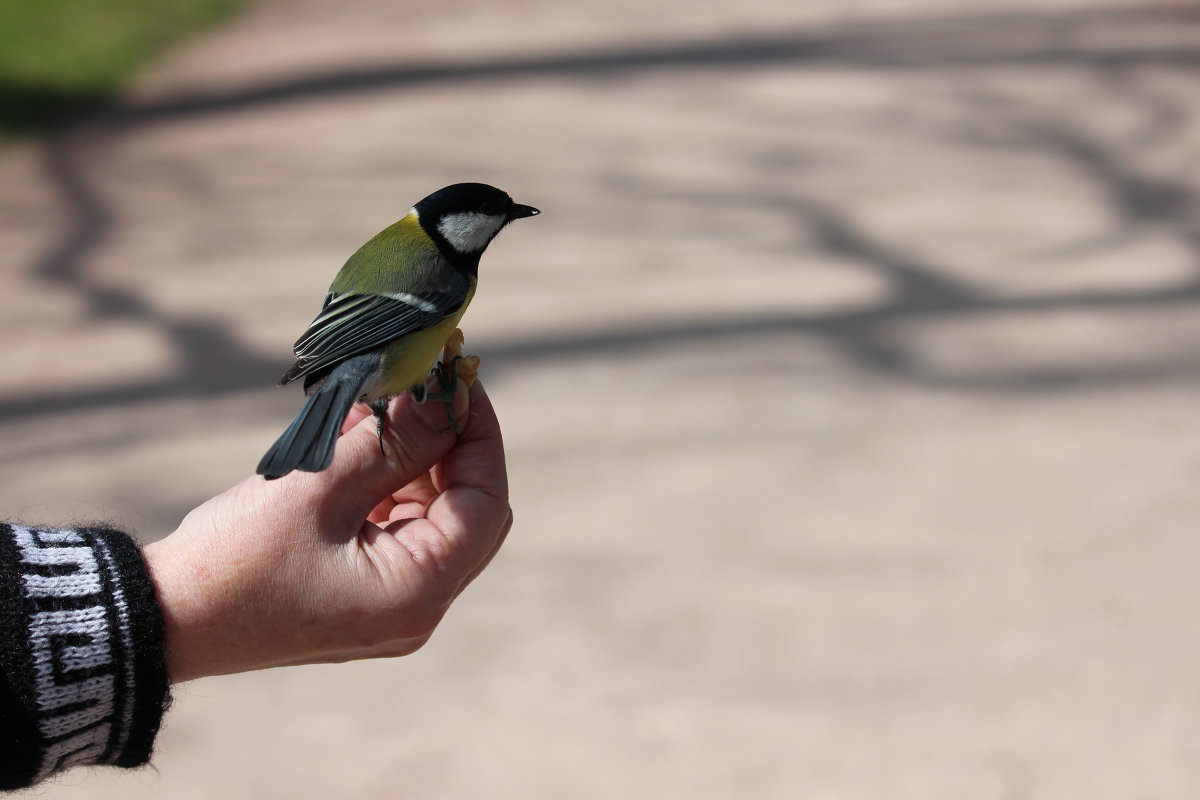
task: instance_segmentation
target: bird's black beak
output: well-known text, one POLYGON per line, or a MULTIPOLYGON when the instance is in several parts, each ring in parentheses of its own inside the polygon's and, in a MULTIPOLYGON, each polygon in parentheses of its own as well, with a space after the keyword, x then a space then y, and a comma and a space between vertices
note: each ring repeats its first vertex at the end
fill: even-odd
POLYGON ((514 203, 507 215, 508 221, 530 217, 540 214, 540 210, 531 206, 514 203))

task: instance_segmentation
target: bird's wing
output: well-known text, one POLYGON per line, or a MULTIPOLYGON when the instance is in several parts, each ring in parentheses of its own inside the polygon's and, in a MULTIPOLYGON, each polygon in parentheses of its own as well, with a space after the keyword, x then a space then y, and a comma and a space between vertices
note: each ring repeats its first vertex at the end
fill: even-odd
POLYGON ((404 335, 428 328, 457 311, 467 299, 470 283, 465 275, 457 272, 449 282, 437 288, 419 293, 373 294, 331 293, 327 297, 322 311, 293 346, 297 362, 284 376, 280 383, 286 383, 298 377, 316 372, 350 357, 376 349, 404 335))

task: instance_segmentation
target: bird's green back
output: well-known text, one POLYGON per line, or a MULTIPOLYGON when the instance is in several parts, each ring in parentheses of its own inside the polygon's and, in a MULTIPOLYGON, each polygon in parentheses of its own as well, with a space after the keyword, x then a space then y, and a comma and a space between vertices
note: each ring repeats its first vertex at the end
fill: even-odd
POLYGON ((410 212, 405 217, 386 228, 360 247, 347 261, 330 286, 329 293, 346 294, 411 292, 416 288, 440 285, 444 279, 438 274, 448 266, 433 241, 424 231, 415 212, 410 212))

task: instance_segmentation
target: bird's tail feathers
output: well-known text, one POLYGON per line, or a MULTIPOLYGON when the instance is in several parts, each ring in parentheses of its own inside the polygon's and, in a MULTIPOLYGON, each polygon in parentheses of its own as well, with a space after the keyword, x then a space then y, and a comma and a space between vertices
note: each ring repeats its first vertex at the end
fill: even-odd
POLYGON ((256 471, 270 481, 297 469, 312 472, 322 471, 331 463, 341 428, 350 409, 361 393, 365 379, 377 365, 377 357, 369 365, 359 357, 342 363, 308 397, 303 407, 288 427, 262 458, 256 471))

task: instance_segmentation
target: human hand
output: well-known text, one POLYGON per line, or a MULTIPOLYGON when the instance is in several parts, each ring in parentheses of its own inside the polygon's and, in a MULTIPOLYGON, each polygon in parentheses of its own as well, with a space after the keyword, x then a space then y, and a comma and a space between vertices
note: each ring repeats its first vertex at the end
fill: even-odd
POLYGON ((359 405, 348 416, 332 465, 320 473, 294 472, 274 482, 254 476, 191 511, 173 534, 147 547, 144 553, 164 611, 168 646, 167 661, 171 682, 276 666, 406 655, 424 645, 455 598, 493 558, 512 524, 501 431, 490 401, 479 382, 469 390, 460 382, 455 399, 455 416, 466 421, 456 438, 439 403, 416 404, 408 394, 392 399, 384 439, 386 455, 380 452, 373 417, 359 405))

